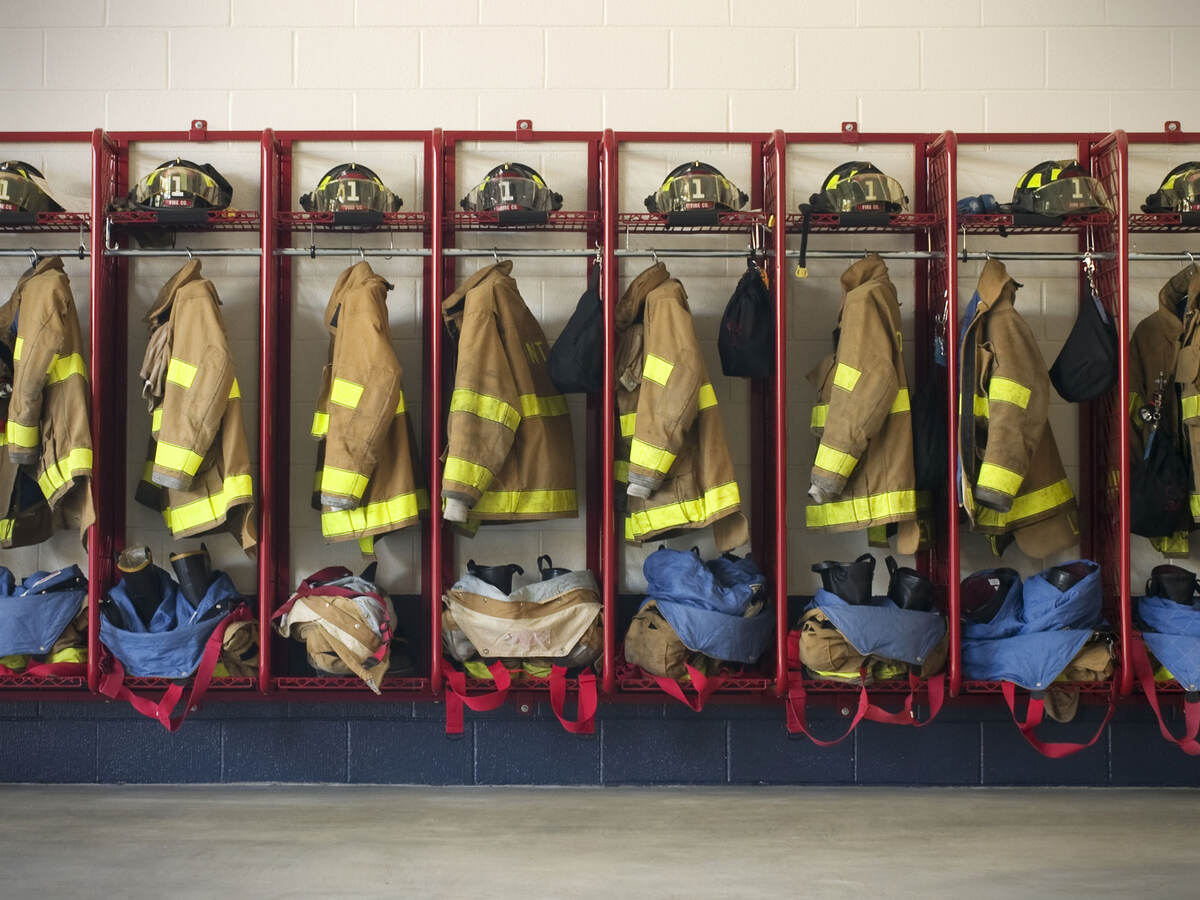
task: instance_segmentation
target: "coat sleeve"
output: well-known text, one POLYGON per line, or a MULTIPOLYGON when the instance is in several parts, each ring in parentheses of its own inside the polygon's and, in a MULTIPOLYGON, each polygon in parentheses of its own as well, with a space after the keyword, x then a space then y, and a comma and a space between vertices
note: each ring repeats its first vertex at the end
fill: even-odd
POLYGON ((470 509, 479 500, 503 465, 513 445, 517 429, 523 417, 519 393, 491 302, 468 298, 461 324, 454 390, 451 397, 448 425, 448 446, 443 475, 442 498, 460 502, 470 509))
POLYGON ((897 358, 900 348, 874 303, 868 298, 860 297, 847 301, 843 313, 832 389, 823 431, 812 470, 812 496, 831 499, 840 495, 871 440, 882 428, 898 396, 899 380, 896 372, 897 358))
POLYGON ((1040 350, 1028 325, 1019 315, 1013 313, 993 318, 989 324, 989 337, 995 359, 987 382, 988 418, 988 435, 985 453, 974 488, 974 497, 984 506, 1001 511, 1008 511, 1023 482, 1047 421, 1050 381, 1040 350))
POLYGON ((335 509, 357 509, 379 462, 379 455, 392 420, 403 408, 400 369, 379 311, 385 308, 363 288, 349 293, 339 309, 338 333, 334 344, 328 410, 328 429, 320 485, 320 501, 323 506, 335 509))
POLYGON ((652 297, 647 299, 644 333, 644 358, 635 424, 630 453, 628 494, 647 498, 659 488, 683 446, 684 436, 699 414, 701 403, 714 406, 717 401, 710 385, 705 384, 705 368, 691 315, 679 296, 652 297))
POLYGON ((18 464, 34 464, 40 453, 41 443, 40 422, 45 388, 59 360, 65 337, 64 304, 73 302, 69 294, 63 295, 61 285, 57 285, 52 292, 29 296, 22 306, 13 353, 14 361, 13 392, 10 398, 5 432, 10 460, 18 464))
POLYGON ((217 301, 207 288, 175 298, 179 306, 173 316, 173 342, 167 370, 151 479, 154 484, 181 490, 189 489, 218 431, 229 399, 239 391, 234 375, 233 363, 217 301))

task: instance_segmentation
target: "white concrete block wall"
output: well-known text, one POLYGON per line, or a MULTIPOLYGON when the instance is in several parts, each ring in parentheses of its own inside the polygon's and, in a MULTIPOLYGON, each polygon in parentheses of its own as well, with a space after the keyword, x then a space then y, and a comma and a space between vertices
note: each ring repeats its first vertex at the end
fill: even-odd
MULTIPOLYGON (((6 55, 0 61, 0 116, 7 130, 182 129, 192 117, 206 118, 211 128, 504 128, 527 116, 543 129, 764 130, 829 131, 852 119, 864 130, 1158 130, 1168 117, 1198 130, 1189 113, 1200 99, 1191 4, 1180 0, 687 0, 438 0, 44 0, 4 10, 6 55)), ((826 350, 839 299, 839 262, 817 262, 808 281, 790 283, 790 370, 792 591, 810 587, 809 562, 859 553, 860 537, 817 537, 804 533, 802 500, 812 448, 807 427, 811 390, 803 376, 826 350)), ((357 563, 354 547, 326 547, 307 501, 313 465, 307 428, 327 343, 319 319, 342 260, 317 260, 295 263, 291 490, 294 579, 330 562, 357 563)), ((420 208, 420 151, 411 145, 298 146, 294 194, 307 190, 329 166, 353 157, 375 168, 411 209, 420 208)), ((568 566, 583 563, 582 521, 486 530, 458 547, 462 558, 529 563, 542 551, 568 566)), ((421 307, 419 262, 377 259, 376 269, 394 284, 388 307, 415 424, 421 423, 421 307)), ((1052 360, 1072 320, 1074 268, 1070 263, 1024 263, 1011 268, 1025 286, 1018 300, 1052 360)), ((720 145, 678 152, 659 146, 626 147, 622 155, 622 209, 635 210, 682 154, 707 159, 747 187, 750 161, 743 148, 720 145)), ((524 295, 552 340, 561 331, 584 285, 581 260, 518 260, 514 267, 524 295)), ((253 263, 205 261, 226 305, 244 391, 257 382, 257 302, 253 263)), ((715 325, 742 267, 740 262, 679 260, 668 265, 686 285, 712 372, 716 374, 715 325)), ((913 166, 907 150, 795 148, 789 158, 790 205, 805 199, 831 167, 851 155, 868 158, 908 184, 913 166)), ((137 173, 180 151, 215 163, 235 184, 237 207, 257 205, 258 151, 248 146, 139 147, 132 169, 137 173)), ((959 193, 990 191, 1005 198, 1020 171, 1052 154, 1043 148, 964 149, 959 193)), ((89 162, 86 148, 7 147, 4 156, 26 159, 77 194, 87 191, 89 162)), ((574 209, 581 207, 586 159, 580 147, 538 148, 527 155, 574 209)), ((174 264, 155 261, 131 268, 129 374, 135 374, 146 339, 139 319, 174 264)), ((381 578, 392 591, 419 588, 419 540, 412 530, 381 542, 381 578)), ((717 385, 744 493, 749 494, 745 383, 717 385)), ((1130 165, 1134 206, 1180 156, 1159 148, 1135 151, 1130 165)), ((82 558, 73 537, 62 534, 43 547, 3 554, 18 571, 82 558)), ((461 147, 458 194, 489 167, 517 153, 511 147, 461 147)), ((1175 267, 1141 264, 1133 272, 1134 320, 1153 309, 1158 286, 1175 267)), ((171 547, 160 522, 129 500, 130 539, 145 539, 163 556, 171 547)), ((1074 478, 1078 444, 1073 407, 1056 402, 1051 420, 1074 478)), ((226 537, 209 544, 245 591, 253 588, 253 566, 226 537)), ((130 484, 138 472, 148 423, 130 389, 130 484)), ((900 291, 911 366, 913 267, 890 267, 900 291)), ((909 247, 907 238, 821 238, 820 246, 909 247)), ((88 312, 87 265, 67 261, 85 330, 88 312)), ((574 245, 579 236, 505 236, 506 245, 574 245)), ((623 588, 638 589, 644 552, 627 552, 623 588)), ((990 562, 982 545, 969 537, 963 546, 965 568, 990 562)), ((1135 583, 1156 560, 1144 542, 1135 541, 1135 583)), ((386 236, 323 236, 324 242, 387 246, 386 236)), ((252 236, 189 236, 195 247, 253 240, 252 236)), ((962 266, 959 297, 965 306, 979 267, 962 266)), ((1138 236, 1135 248, 1186 247, 1163 236, 1138 236)), ((582 466, 583 402, 571 398, 582 466)), ((245 411, 251 441, 257 436, 257 405, 249 399, 245 411)), ((24 265, 0 260, 0 275, 13 283, 24 265)), ((621 262, 621 287, 641 269, 640 260, 621 262)), ((492 246, 494 235, 463 235, 462 245, 492 246)), ((25 246, 25 236, 0 236, 0 246, 25 246)), ((460 277, 485 261, 458 261, 460 277)), ((676 243, 712 245, 713 238, 673 239, 676 243)), ((1004 246, 1050 246, 1043 237, 1004 246)), ((647 246, 653 239, 621 236, 631 246, 647 246)), ((397 235, 395 246, 407 246, 416 236, 397 235)))

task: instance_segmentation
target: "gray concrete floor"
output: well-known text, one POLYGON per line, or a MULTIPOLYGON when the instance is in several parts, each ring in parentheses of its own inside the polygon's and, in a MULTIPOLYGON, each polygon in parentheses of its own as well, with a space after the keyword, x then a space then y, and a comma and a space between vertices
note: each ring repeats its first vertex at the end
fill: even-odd
POLYGON ((385 898, 408 897, 571 898, 871 898, 1116 897, 1200 897, 1200 793, 1191 790, 1011 789, 801 789, 792 788, 544 789, 251 786, 208 787, 0 786, 0 880, 6 896, 57 898, 385 898))

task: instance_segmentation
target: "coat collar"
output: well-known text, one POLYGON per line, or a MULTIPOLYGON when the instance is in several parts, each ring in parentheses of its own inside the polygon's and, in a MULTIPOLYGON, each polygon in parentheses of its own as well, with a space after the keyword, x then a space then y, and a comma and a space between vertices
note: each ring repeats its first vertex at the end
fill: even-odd
POLYGON ((841 275, 841 283, 844 292, 848 292, 870 281, 888 279, 888 269, 881 257, 872 252, 853 264, 841 275))
POLYGON ((988 259, 985 263, 976 288, 979 300, 976 310, 976 318, 985 313, 1005 299, 1011 304, 1015 296, 1015 292, 1021 285, 1012 279, 1003 263, 995 259, 988 259))
POLYGON ((671 278, 663 262, 656 262, 633 279, 619 301, 615 313, 617 331, 623 331, 639 319, 647 296, 653 290, 671 278))
POLYGON ((391 290, 392 286, 376 273, 366 261, 362 260, 349 267, 339 274, 326 309, 324 318, 326 327, 332 336, 337 333, 337 314, 342 302, 344 292, 376 282, 380 283, 386 291, 391 290))
POLYGON ((1197 298, 1200 293, 1200 267, 1189 263, 1164 284, 1159 293, 1159 309, 1170 314, 1172 320, 1179 321, 1179 302, 1186 298, 1185 315, 1192 313, 1198 306, 1197 298))
POLYGON ((61 258, 56 255, 45 259, 41 259, 32 267, 21 275, 7 303, 0 307, 0 327, 9 328, 18 314, 19 299, 27 283, 35 277, 47 272, 57 271, 62 272, 64 267, 61 258))
POLYGON ((467 293, 491 278, 510 278, 513 265, 512 260, 505 260, 485 266, 473 274, 442 302, 442 314, 445 323, 454 333, 458 333, 467 293))
POLYGON ((163 321, 169 318, 171 306, 178 290, 188 283, 202 279, 200 272, 202 262, 198 259, 191 259, 180 268, 163 286, 158 293, 155 303, 145 317, 145 322, 152 330, 163 321))

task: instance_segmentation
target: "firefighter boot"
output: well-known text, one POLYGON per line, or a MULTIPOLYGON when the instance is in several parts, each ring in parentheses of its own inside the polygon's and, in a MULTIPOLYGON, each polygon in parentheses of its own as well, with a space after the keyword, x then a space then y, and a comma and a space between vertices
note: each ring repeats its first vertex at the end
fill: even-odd
POLYGON ((524 570, 520 565, 514 564, 499 566, 479 566, 473 560, 468 560, 467 567, 468 573, 495 587, 507 595, 512 592, 512 581, 514 574, 523 574, 524 570))
POLYGON ((134 547, 123 550, 117 560, 117 566, 122 575, 122 579, 127 593, 142 623, 148 628, 151 620, 161 603, 160 585, 156 567, 153 564, 150 547, 134 547))
POLYGON ((538 569, 541 575, 542 581, 547 581, 560 576, 570 573, 570 569, 558 567, 554 567, 551 557, 547 555, 538 556, 537 563, 538 569))
POLYGON ((1154 567, 1147 582, 1146 595, 1164 597, 1183 605, 1192 605, 1196 584, 1196 576, 1191 572, 1179 566, 1165 564, 1154 567))
POLYGON ((171 554, 170 561, 183 594, 193 608, 198 608, 213 580, 210 557, 205 546, 202 542, 200 549, 178 554, 171 554))
POLYGON ((931 581, 912 568, 899 566, 890 554, 885 560, 890 577, 888 592, 888 597, 902 609, 917 611, 930 611, 933 606, 933 586, 931 581))
POLYGON ((820 575, 823 589, 838 596, 846 602, 855 605, 867 604, 871 601, 875 561, 871 554, 865 552, 852 563, 840 563, 827 560, 812 566, 812 570, 820 575))

